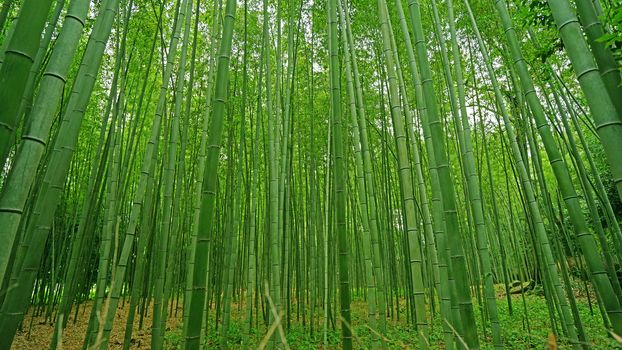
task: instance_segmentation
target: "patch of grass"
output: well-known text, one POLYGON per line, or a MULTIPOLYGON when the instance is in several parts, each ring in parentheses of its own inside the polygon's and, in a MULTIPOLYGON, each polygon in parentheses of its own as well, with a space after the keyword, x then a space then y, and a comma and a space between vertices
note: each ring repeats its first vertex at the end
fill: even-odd
MULTIPOLYGON (((512 296, 513 312, 511 316, 505 296, 500 295, 497 302, 505 349, 543 349, 547 347, 552 328, 545 298, 538 293, 527 293, 525 297, 525 308, 521 294, 512 296)), ((341 329, 328 327, 326 347, 323 340, 323 325, 317 316, 313 334, 311 334, 308 319, 306 325, 296 321, 296 316, 292 314, 291 325, 287 332, 286 338, 290 349, 340 349, 341 329)), ((580 296, 577 300, 579 312, 591 349, 609 349, 616 348, 617 343, 608 335, 596 306, 592 315, 585 297, 580 296)), ((405 303, 400 303, 402 314, 400 321, 387 319, 387 331, 382 335, 386 340, 389 349, 419 349, 416 331, 413 326, 405 322, 405 303)), ((369 328, 366 322, 366 303, 361 297, 352 301, 353 339, 354 347, 358 349, 374 349, 380 332, 369 328)), ((262 324, 259 329, 253 328, 247 338, 246 333, 245 313, 232 313, 231 325, 229 331, 229 347, 234 348, 256 349, 265 335, 267 327, 262 324)), ((432 349, 444 349, 443 326, 439 313, 433 319, 429 329, 428 340, 432 349)), ((489 328, 483 329, 483 311, 474 299, 476 318, 482 349, 493 349, 492 338, 489 328)), ((210 327, 207 340, 207 348, 216 349, 220 347, 222 342, 220 326, 215 324, 214 318, 210 317, 210 327)), ((178 329, 172 330, 166 334, 167 348, 172 349, 182 348, 181 324, 178 329)), ((556 342, 560 349, 570 348, 567 339, 555 337, 556 342)), ((275 333, 276 340, 280 342, 279 335, 275 333)))
POLYGON ((171 350, 180 349, 182 348, 183 340, 183 329, 181 328, 174 328, 176 329, 169 330, 165 332, 164 340, 165 342, 164 347, 171 350))

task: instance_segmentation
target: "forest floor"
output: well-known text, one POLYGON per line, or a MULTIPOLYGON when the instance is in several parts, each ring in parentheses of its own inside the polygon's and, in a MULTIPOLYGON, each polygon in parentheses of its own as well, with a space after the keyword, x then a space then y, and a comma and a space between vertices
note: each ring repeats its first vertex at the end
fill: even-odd
MULTIPOLYGON (((548 310, 544 297, 536 291, 522 295, 511 295, 513 312, 510 316, 507 300, 504 294, 499 292, 497 302, 502 332, 506 349, 549 349, 549 343, 554 342, 559 349, 570 348, 563 339, 556 339, 550 332, 550 325, 548 310)), ((303 326, 302 315, 298 318, 296 308, 292 305, 290 323, 286 338, 290 349, 339 349, 341 332, 330 325, 327 334, 327 346, 323 345, 322 325, 317 314, 313 336, 310 332, 310 326, 307 318, 303 326)), ((577 303, 591 349, 612 349, 616 347, 616 342, 608 336, 596 305, 592 297, 592 314, 587 296, 577 293, 577 303)), ((42 317, 29 315, 25 318, 24 329, 18 333, 13 344, 14 349, 35 350, 48 349, 54 327, 42 317)), ((407 324, 403 300, 400 307, 401 311, 399 321, 395 312, 392 319, 387 319, 387 331, 383 336, 391 349, 418 349, 417 340, 411 325, 407 324)), ((265 338, 267 327, 260 325, 259 329, 254 330, 243 346, 246 315, 243 305, 233 305, 229 339, 230 348, 257 348, 265 338)), ((362 298, 354 296, 352 304, 352 319, 355 349, 371 349, 378 334, 366 325, 366 304, 362 298)), ((90 310, 90 303, 86 303, 81 306, 76 323, 71 318, 63 335, 63 350, 81 349, 88 322, 90 310)), ((176 315, 174 311, 167 323, 165 342, 165 349, 180 349, 183 340, 182 329, 182 313, 180 308, 176 315)), ((136 318, 131 349, 150 349, 150 336, 151 314, 147 313, 143 322, 144 326, 142 330, 138 327, 138 314, 136 318)), ((128 308, 127 304, 117 310, 115 323, 110 338, 110 349, 122 349, 125 324, 128 308)), ((443 349, 443 332, 440 318, 436 317, 432 322, 430 334, 431 349, 443 349)), ((481 311, 476 307, 476 315, 479 333, 483 335, 482 349, 492 349, 492 342, 489 329, 483 331, 481 325, 481 311)), ((207 349, 217 349, 220 342, 218 332, 212 331, 208 339, 207 349)), ((213 309, 209 316, 211 325, 215 324, 213 309)), ((284 319, 283 326, 287 325, 284 319)))
MULTIPOLYGON (((17 333, 12 348, 18 350, 42 350, 49 349, 54 328, 53 322, 43 316, 34 316, 30 313, 25 319, 22 330, 17 333)), ((88 301, 80 305, 75 323, 72 314, 63 333, 62 340, 62 347, 57 350, 78 350, 82 349, 85 336, 88 326, 92 303, 88 301)), ((150 349, 152 315, 150 311, 144 314, 143 329, 139 329, 139 313, 136 314, 131 344, 131 349, 150 349)), ((124 337, 125 327, 129 309, 129 299, 127 304, 120 304, 115 316, 115 321, 110 336, 109 349, 117 350, 122 348, 124 337)), ((182 311, 180 307, 177 314, 173 313, 167 320, 167 332, 172 332, 178 328, 181 323, 182 311)), ((175 345, 167 344, 166 349, 175 349, 175 345)))

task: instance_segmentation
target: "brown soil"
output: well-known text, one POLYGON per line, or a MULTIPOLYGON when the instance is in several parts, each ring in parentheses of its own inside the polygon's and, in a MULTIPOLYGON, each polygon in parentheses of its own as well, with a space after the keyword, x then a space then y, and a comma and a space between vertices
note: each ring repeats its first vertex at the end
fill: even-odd
MULTIPOLYGON (((24 320, 23 329, 17 332, 12 348, 22 350, 39 350, 48 349, 51 341, 52 333, 54 329, 52 324, 43 317, 38 317, 32 318, 32 314, 29 313, 24 320)), ((87 302, 80 305, 79 312, 75 323, 72 315, 63 333, 62 343, 62 347, 57 350, 77 350, 82 349, 84 338, 87 331, 91 308, 91 303, 87 302)), ((135 318, 131 349, 150 349, 151 338, 152 308, 149 308, 145 316, 143 323, 143 329, 139 331, 139 313, 135 318)), ((119 306, 116 313, 115 320, 110 336, 109 349, 122 349, 126 321, 130 303, 126 303, 124 307, 119 306)), ((176 328, 180 322, 182 317, 182 312, 180 308, 175 317, 174 313, 167 319, 167 330, 176 328)))

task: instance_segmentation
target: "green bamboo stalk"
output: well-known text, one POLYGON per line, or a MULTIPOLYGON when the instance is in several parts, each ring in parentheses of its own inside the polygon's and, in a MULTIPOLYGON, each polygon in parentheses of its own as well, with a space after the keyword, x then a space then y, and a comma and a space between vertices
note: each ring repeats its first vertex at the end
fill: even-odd
MULTIPOLYGON (((619 112, 616 107, 620 100, 617 91, 613 92, 614 79, 610 79, 608 75, 616 74, 619 80, 619 74, 609 72, 611 67, 601 73, 606 74, 606 84, 601 77, 595 61, 581 30, 580 25, 568 1, 548 1, 549 5, 568 55, 580 85, 584 93, 607 157, 618 192, 622 199, 622 169, 616 153, 620 148, 620 143, 622 139, 622 122, 619 118, 619 112), (614 96, 610 95, 610 90, 614 96)), ((585 10, 585 6, 580 5, 580 12, 584 17, 586 24, 592 26, 586 29, 591 41, 598 30, 598 24, 591 14, 587 16, 589 11, 585 10)), ((596 54, 600 56, 600 51, 595 49, 596 54)))
POLYGON ((478 348, 479 344, 468 282, 467 283, 466 263, 460 235, 455 200, 455 193, 451 178, 445 144, 443 140, 443 132, 438 115, 438 108, 427 52, 418 1, 414 0, 409 0, 410 17, 416 42, 416 49, 425 101, 431 137, 434 144, 434 155, 441 187, 441 194, 448 238, 448 244, 451 255, 451 271, 455 281, 457 301, 459 305, 459 311, 464 333, 460 334, 469 348, 478 348))
POLYGON ((496 295, 494 287, 493 277, 487 232, 487 227, 481 195, 480 179, 476 171, 476 161, 474 157, 472 141, 466 102, 461 60, 454 18, 454 14, 452 0, 447 0, 449 26, 451 35, 453 63, 457 89, 462 128, 458 128, 458 133, 464 135, 458 140, 465 143, 461 145, 467 182, 468 193, 471 204, 470 208, 476 229, 476 245, 484 281, 485 297, 485 306, 490 322, 493 338, 494 347, 498 349, 503 348, 501 329, 496 302, 496 295))
MULTIPOLYGON (((570 312, 561 285, 560 280, 550 244, 534 192, 533 186, 530 179, 517 142, 514 128, 511 124, 504 100, 501 94, 496 76, 488 52, 482 39, 475 19, 471 10, 469 2, 465 0, 465 6, 467 7, 471 25, 476 36, 479 48, 484 58, 488 75, 491 80, 497 103, 503 118, 505 129, 510 141, 511 150, 525 196, 528 204, 529 212, 533 225, 534 234, 542 255, 544 267, 542 267, 543 273, 553 289, 552 293, 557 297, 560 305, 562 322, 566 325, 571 325, 566 327, 568 336, 575 347, 577 346, 577 336, 574 327, 570 324, 571 320, 570 312)), ((506 11, 505 4, 499 0, 497 4, 499 12, 506 11)))
MULTIPOLYGON (((365 178, 362 159, 357 111, 356 100, 352 75, 351 48, 348 43, 346 30, 342 30, 341 34, 343 46, 344 58, 344 64, 346 71, 346 79, 351 119, 351 130, 353 138, 355 141, 353 146, 356 160, 356 177, 358 196, 361 213, 362 239, 365 279, 365 283, 367 290, 368 322, 370 328, 376 329, 376 282, 373 275, 374 269, 372 257, 369 216, 365 178)), ((345 14, 341 1, 338 1, 339 14, 340 24, 342 28, 346 29, 345 14)))
POLYGON ((69 169, 71 157, 77 138, 85 108, 91 94, 100 65, 106 43, 108 39, 117 10, 117 0, 111 0, 104 3, 96 22, 80 68, 72 89, 72 94, 62 120, 59 133, 62 137, 57 137, 49 163, 55 165, 47 169, 33 212, 33 216, 26 230, 27 237, 25 245, 26 249, 23 264, 19 269, 20 273, 19 280, 20 288, 14 288, 9 290, 3 303, 1 320, 2 338, 3 344, 8 345, 12 342, 16 330, 23 317, 28 305, 30 293, 33 287, 36 272, 36 268, 39 264, 56 207, 59 201, 65 177, 69 169))
POLYGON ((18 232, 18 227, 24 211, 29 192, 37 174, 36 170, 43 156, 54 115, 59 104, 72 59, 75 54, 82 31, 89 4, 88 0, 74 0, 71 4, 65 17, 65 21, 56 41, 50 60, 42 77, 38 93, 30 115, 28 124, 21 138, 21 142, 14 158, 13 165, 0 196, 0 222, 5 229, 5 244, 0 249, 0 286, 3 282, 10 254, 18 232))
MULTIPOLYGON (((3 107, 0 113, 0 165, 4 166, 7 156, 7 152, 12 145, 8 143, 13 139, 19 116, 19 109, 22 97, 26 93, 25 89, 28 81, 29 73, 39 47, 42 32, 50 9, 52 4, 52 0, 25 0, 20 10, 18 21, 4 51, 4 58, 0 70, 0 103, 3 107)), ((8 259, 3 253, 0 257, 0 261, 8 259)))
MULTIPOLYGON (((602 300, 616 332, 622 334, 622 315, 619 301, 616 296, 603 263, 596 248, 596 243, 587 225, 578 197, 566 166, 561 160, 559 152, 547 123, 542 105, 539 100, 525 62, 504 1, 498 0, 496 4, 510 47, 511 54, 527 101, 530 108, 556 178, 572 223, 577 241, 585 257, 594 286, 602 300)), ((586 56, 587 45, 580 32, 578 21, 564 0, 560 1, 553 0, 549 3, 555 18, 561 28, 560 32, 573 66, 578 73, 579 80, 595 118, 602 142, 609 157, 613 155, 610 151, 616 142, 622 142, 622 121, 615 117, 615 111, 591 56, 586 56), (601 108, 608 108, 611 117, 615 119, 613 123, 602 125, 601 108)), ((617 178, 622 172, 618 173, 612 162, 612 175, 617 178)), ((622 190, 621 182, 618 190, 622 190)))
POLYGON ((175 175, 177 160, 177 152, 179 140, 180 117, 183 98, 182 94, 185 81, 185 68, 191 18, 192 1, 185 0, 182 2, 178 0, 178 12, 174 24, 175 31, 171 40, 179 40, 181 36, 182 23, 184 23, 184 33, 182 43, 175 98, 175 105, 172 118, 172 123, 168 145, 168 157, 164 177, 163 210, 162 219, 159 231, 160 250, 158 259, 155 266, 157 274, 154 297, 151 345, 153 349, 162 349, 164 340, 164 331, 166 327, 168 299, 167 291, 171 282, 171 275, 166 273, 173 264, 171 260, 171 253, 175 248, 168 248, 174 241, 176 227, 172 226, 171 218, 180 198, 175 201, 173 197, 175 186, 183 186, 179 183, 175 184, 175 175))
POLYGON ((382 266, 379 239, 380 241, 380 235, 378 227, 377 200, 376 192, 373 177, 373 165, 371 156, 367 126, 367 118, 365 108, 365 103, 363 97, 363 92, 357 60, 357 54, 354 48, 354 41, 352 37, 351 23, 348 11, 344 11, 346 24, 345 29, 349 49, 348 52, 351 57, 352 70, 356 96, 359 135, 363 160, 363 169, 365 177, 366 189, 369 196, 367 203, 369 207, 369 224, 373 254, 372 253, 375 280, 377 292, 376 299, 378 307, 379 323, 379 332, 386 332, 386 295, 384 285, 384 272, 382 266))
POLYGON ((0 34, 4 33, 5 24, 12 7, 15 2, 14 0, 8 0, 3 3, 2 8, 0 11, 0 34))
POLYGON ((350 281, 349 277, 347 233, 346 222, 346 183, 347 169, 344 154, 344 140, 342 128, 342 121, 340 71, 337 27, 338 23, 338 14, 337 1, 333 0, 327 0, 329 44, 329 68, 331 87, 331 116, 334 153, 334 196, 333 209, 335 213, 335 229, 334 234, 337 238, 338 248, 340 311, 343 349, 352 349, 352 336, 350 306, 350 281))
POLYGON ((390 28, 389 20, 385 2, 381 0, 377 3, 383 40, 383 49, 388 80, 390 108, 397 151, 400 183, 404 212, 402 216, 407 237, 410 269, 410 276, 413 290, 415 307, 415 323, 420 345, 425 349, 427 345, 428 327, 426 320, 425 302, 424 298, 425 294, 422 275, 423 274, 421 250, 415 218, 415 202, 411 166, 408 157, 408 147, 406 143, 406 130, 401 105, 399 99, 397 75, 395 66, 398 61, 394 55, 391 40, 392 32, 390 28))
POLYGON ((594 2, 588 1, 575 0, 574 2, 585 34, 593 55, 596 62, 602 79, 608 94, 615 107, 619 119, 622 120, 622 83, 618 65, 612 52, 601 39, 605 35, 605 31, 597 13, 594 2))
POLYGON ((203 318, 203 306, 205 297, 207 250, 207 236, 212 225, 215 201, 218 159, 220 151, 220 143, 223 126, 223 118, 228 94, 227 90, 228 84, 229 64, 232 44, 234 19, 236 4, 235 0, 228 0, 226 4, 225 16, 218 58, 214 101, 214 108, 212 113, 211 124, 209 131, 205 178, 198 235, 193 278, 193 291, 190 304, 189 324, 186 336, 185 349, 198 349, 200 344, 200 334, 203 318))

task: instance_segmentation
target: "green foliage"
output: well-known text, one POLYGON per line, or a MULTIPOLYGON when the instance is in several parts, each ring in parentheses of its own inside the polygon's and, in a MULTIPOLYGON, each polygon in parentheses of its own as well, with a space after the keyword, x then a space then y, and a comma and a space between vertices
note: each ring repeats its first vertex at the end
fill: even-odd
POLYGON ((529 0, 525 1, 517 2, 518 9, 516 15, 516 19, 524 26, 529 26, 527 25, 535 26, 554 27, 555 23, 550 9, 547 4, 546 0, 529 0))
POLYGON ((618 62, 622 61, 622 3, 615 1, 605 14, 603 20, 607 25, 608 31, 599 39, 603 42, 611 49, 618 62))
POLYGON ((183 333, 183 328, 174 328, 176 329, 166 331, 164 335, 164 348, 170 350, 174 350, 181 349, 184 340, 183 333))
MULTIPOLYGON (((551 330, 550 320, 546 301, 540 285, 535 290, 525 294, 524 299, 520 294, 512 296, 514 307, 511 316, 508 307, 500 295, 497 300, 500 321, 503 331, 504 348, 509 349, 521 349, 530 348, 541 349, 547 346, 551 330)), ((615 348, 616 343, 602 326, 602 322, 595 306, 592 314, 586 296, 578 296, 577 301, 579 313, 584 324, 591 348, 597 350, 615 348)), ((418 341, 412 326, 402 321, 388 322, 386 334, 382 334, 386 340, 389 349, 402 349, 413 348, 418 341)), ((287 331, 286 339, 291 349, 309 350, 323 348, 323 340, 321 331, 311 335, 307 327, 295 321, 287 331)), ((243 327, 244 320, 233 318, 229 332, 229 346, 233 348, 257 348, 265 336, 265 328, 259 329, 253 328, 246 344, 240 331, 243 327)), ((358 323, 353 328, 353 347, 359 349, 372 349, 378 331, 372 331, 366 324, 358 323)), ((429 339, 432 349, 444 349, 442 319, 437 316, 430 328, 429 339)), ((180 349, 183 339, 181 327, 165 332, 165 349, 180 349)), ((327 349, 340 349, 340 330, 330 328, 327 335, 327 349)), ((213 331, 208 333, 207 348, 219 348, 221 333, 213 331)), ((493 349, 492 340, 488 330, 481 345, 481 349, 493 349)), ((559 349, 565 349, 569 344, 563 336, 555 336, 559 349)), ((482 313, 476 312, 476 320, 478 327, 482 327, 482 313)), ((353 302, 354 310, 365 300, 358 299, 353 302)), ((364 316, 355 312, 353 319, 364 316)), ((495 285, 500 292, 504 289, 501 285, 495 285)), ((364 312, 364 310, 359 307, 358 312, 364 312)))

